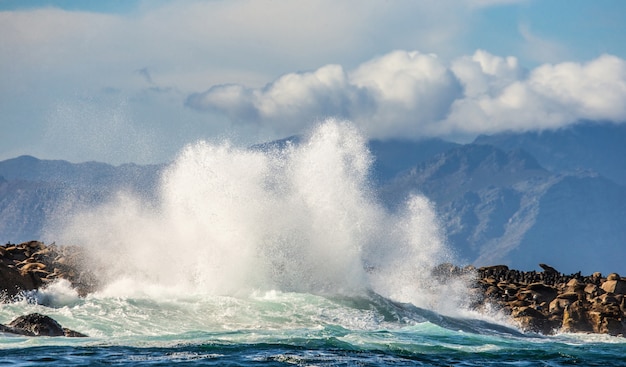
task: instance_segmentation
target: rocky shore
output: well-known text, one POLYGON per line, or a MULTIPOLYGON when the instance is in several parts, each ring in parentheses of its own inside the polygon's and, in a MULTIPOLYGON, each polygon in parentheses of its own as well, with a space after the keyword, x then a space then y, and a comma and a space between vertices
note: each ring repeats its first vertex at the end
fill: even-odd
POLYGON ((0 247, 0 302, 10 302, 24 291, 35 290, 41 288, 54 281, 60 279, 67 279, 77 291, 79 295, 84 296, 94 290, 96 286, 95 278, 91 272, 83 268, 84 260, 83 253, 79 247, 67 246, 58 246, 53 243, 48 245, 38 241, 31 241, 18 244, 8 243, 0 247))
MULTIPOLYGON (((525 331, 546 334, 558 332, 574 332, 597 333, 625 336, 626 332, 626 280, 615 273, 604 275, 597 273, 587 276, 576 274, 564 275, 549 265, 541 264, 542 272, 527 272, 510 269, 503 265, 478 268, 470 267, 460 268, 450 264, 442 264, 434 269, 433 273, 444 284, 449 277, 467 277, 473 285, 474 299, 473 308, 488 310, 498 310, 507 314, 525 331)), ((47 245, 36 240, 24 243, 0 245, 0 301, 5 303, 17 300, 27 291, 39 289, 59 279, 65 279, 71 283, 81 297, 97 289, 96 277, 85 267, 85 255, 78 247, 47 245)), ((0 324, 0 332, 9 332, 16 329, 10 324, 7 328, 0 324)), ((22 335, 38 335, 34 333, 23 332, 22 335)), ((36 316, 33 320, 42 320, 36 316)))
POLYGON ((586 277, 579 273, 568 275, 562 274, 549 265, 541 264, 542 272, 524 272, 510 269, 505 265, 484 267, 477 269, 476 288, 479 294, 476 308, 495 307, 510 315, 523 330, 548 334, 559 332, 579 332, 608 334, 622 336, 626 335, 626 280, 615 272, 604 276, 599 272, 586 277))

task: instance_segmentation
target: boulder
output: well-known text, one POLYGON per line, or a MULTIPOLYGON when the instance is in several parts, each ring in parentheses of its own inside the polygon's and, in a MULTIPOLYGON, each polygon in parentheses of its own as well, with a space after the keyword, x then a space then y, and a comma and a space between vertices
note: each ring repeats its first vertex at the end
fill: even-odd
POLYGON ((522 330, 527 331, 536 332, 544 334, 551 334, 556 325, 539 311, 531 307, 526 306, 515 309, 512 314, 513 318, 519 325, 522 330))
POLYGON ((587 317, 586 311, 586 307, 584 306, 583 302, 579 300, 572 303, 565 308, 563 314, 562 326, 562 330, 566 332, 589 332, 594 331, 587 317))
POLYGON ((527 289, 531 292, 532 298, 536 303, 550 302, 556 298, 558 294, 558 290, 554 287, 548 286, 542 283, 533 283, 529 285, 528 284, 527 289))
POLYGON ((601 287, 605 292, 609 293, 618 294, 622 294, 622 295, 626 294, 626 281, 624 281, 620 279, 611 279, 613 280, 608 280, 603 283, 601 287))
POLYGON ((601 292, 600 287, 599 287, 595 284, 586 284, 584 291, 588 296, 593 298, 599 296, 601 292))
POLYGON ((36 285, 34 279, 31 277, 22 273, 14 267, 6 266, 0 266, 0 289, 3 293, 3 298, 10 298, 14 296, 22 290, 36 289, 36 285))
POLYGON ((626 331, 626 327, 622 323, 619 316, 614 314, 613 315, 598 311, 591 311, 587 314, 592 327, 594 333, 598 333, 614 335, 623 335, 626 331))
POLYGON ((576 293, 584 291, 585 285, 577 279, 573 278, 566 283, 566 292, 572 292, 576 293))
POLYGON ((0 332, 9 333, 27 336, 49 336, 86 337, 86 335, 70 329, 64 328, 55 320, 47 316, 36 313, 23 316, 19 316, 7 325, 0 325, 0 332))
POLYGON ((570 304, 574 302, 574 301, 569 299, 563 298, 555 298, 549 305, 549 313, 552 314, 562 315, 565 308, 569 306, 570 304))
POLYGON ((620 280, 621 278, 619 274, 615 273, 612 273, 607 276, 607 280, 620 280))

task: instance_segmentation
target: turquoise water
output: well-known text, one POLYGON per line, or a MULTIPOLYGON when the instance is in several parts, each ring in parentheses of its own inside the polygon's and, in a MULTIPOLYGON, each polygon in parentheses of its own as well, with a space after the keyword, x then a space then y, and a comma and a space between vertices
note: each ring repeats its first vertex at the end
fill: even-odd
POLYGON ((0 337, 0 364, 26 366, 49 365, 209 365, 254 366, 258 365, 343 366, 451 366, 626 366, 626 338, 601 335, 565 334, 553 336, 525 335, 495 317, 476 314, 465 317, 448 317, 407 304, 396 303, 372 293, 361 296, 335 297, 296 293, 268 292, 239 297, 221 297, 202 295, 156 299, 112 297, 95 295, 83 299, 73 296, 69 290, 63 294, 47 295, 48 306, 36 304, 32 300, 3 305, 0 309, 0 319, 6 322, 18 315, 33 312, 44 313, 56 319, 64 326, 88 334, 89 338, 71 338, 49 337, 30 338, 4 335, 0 337))

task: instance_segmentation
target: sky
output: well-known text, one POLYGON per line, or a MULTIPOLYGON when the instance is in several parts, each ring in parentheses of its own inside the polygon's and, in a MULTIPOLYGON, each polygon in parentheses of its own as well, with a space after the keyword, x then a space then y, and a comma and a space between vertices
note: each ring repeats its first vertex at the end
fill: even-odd
POLYGON ((306 0, 179 0, 0 0, 0 161, 26 154, 43 159, 61 159, 78 162, 95 160, 110 163, 160 163, 172 160, 181 148, 200 139, 214 140, 229 139, 242 146, 302 133, 327 118, 351 120, 366 137, 380 139, 420 139, 434 137, 467 143, 479 134, 563 128, 583 120, 619 123, 626 121, 626 0, 440 0, 436 1, 306 0))

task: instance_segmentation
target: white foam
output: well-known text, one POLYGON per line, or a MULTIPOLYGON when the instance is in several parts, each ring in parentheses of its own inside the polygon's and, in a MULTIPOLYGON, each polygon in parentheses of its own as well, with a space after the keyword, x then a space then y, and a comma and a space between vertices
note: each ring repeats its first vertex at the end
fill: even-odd
POLYGON ((58 307, 73 306, 81 301, 77 291, 72 286, 70 282, 64 279, 59 279, 40 289, 36 292, 37 303, 52 307, 58 307))
POLYGON ((299 145, 289 145, 282 150, 262 151, 238 148, 226 141, 215 144, 201 141, 186 147, 162 177, 160 195, 156 204, 149 203, 135 195, 124 193, 105 205, 70 216, 62 231, 56 234, 57 243, 84 245, 102 267, 94 266, 107 286, 102 292, 107 295, 146 295, 150 297, 173 293, 187 294, 241 295, 260 290, 273 290, 315 293, 347 293, 370 289, 397 300, 443 311, 455 312, 466 291, 461 284, 440 284, 429 275, 432 267, 450 259, 433 207, 425 197, 416 195, 408 199, 405 208, 397 213, 389 213, 377 202, 372 192, 369 177, 372 157, 366 147, 366 142, 351 123, 329 120, 316 127, 299 145))

